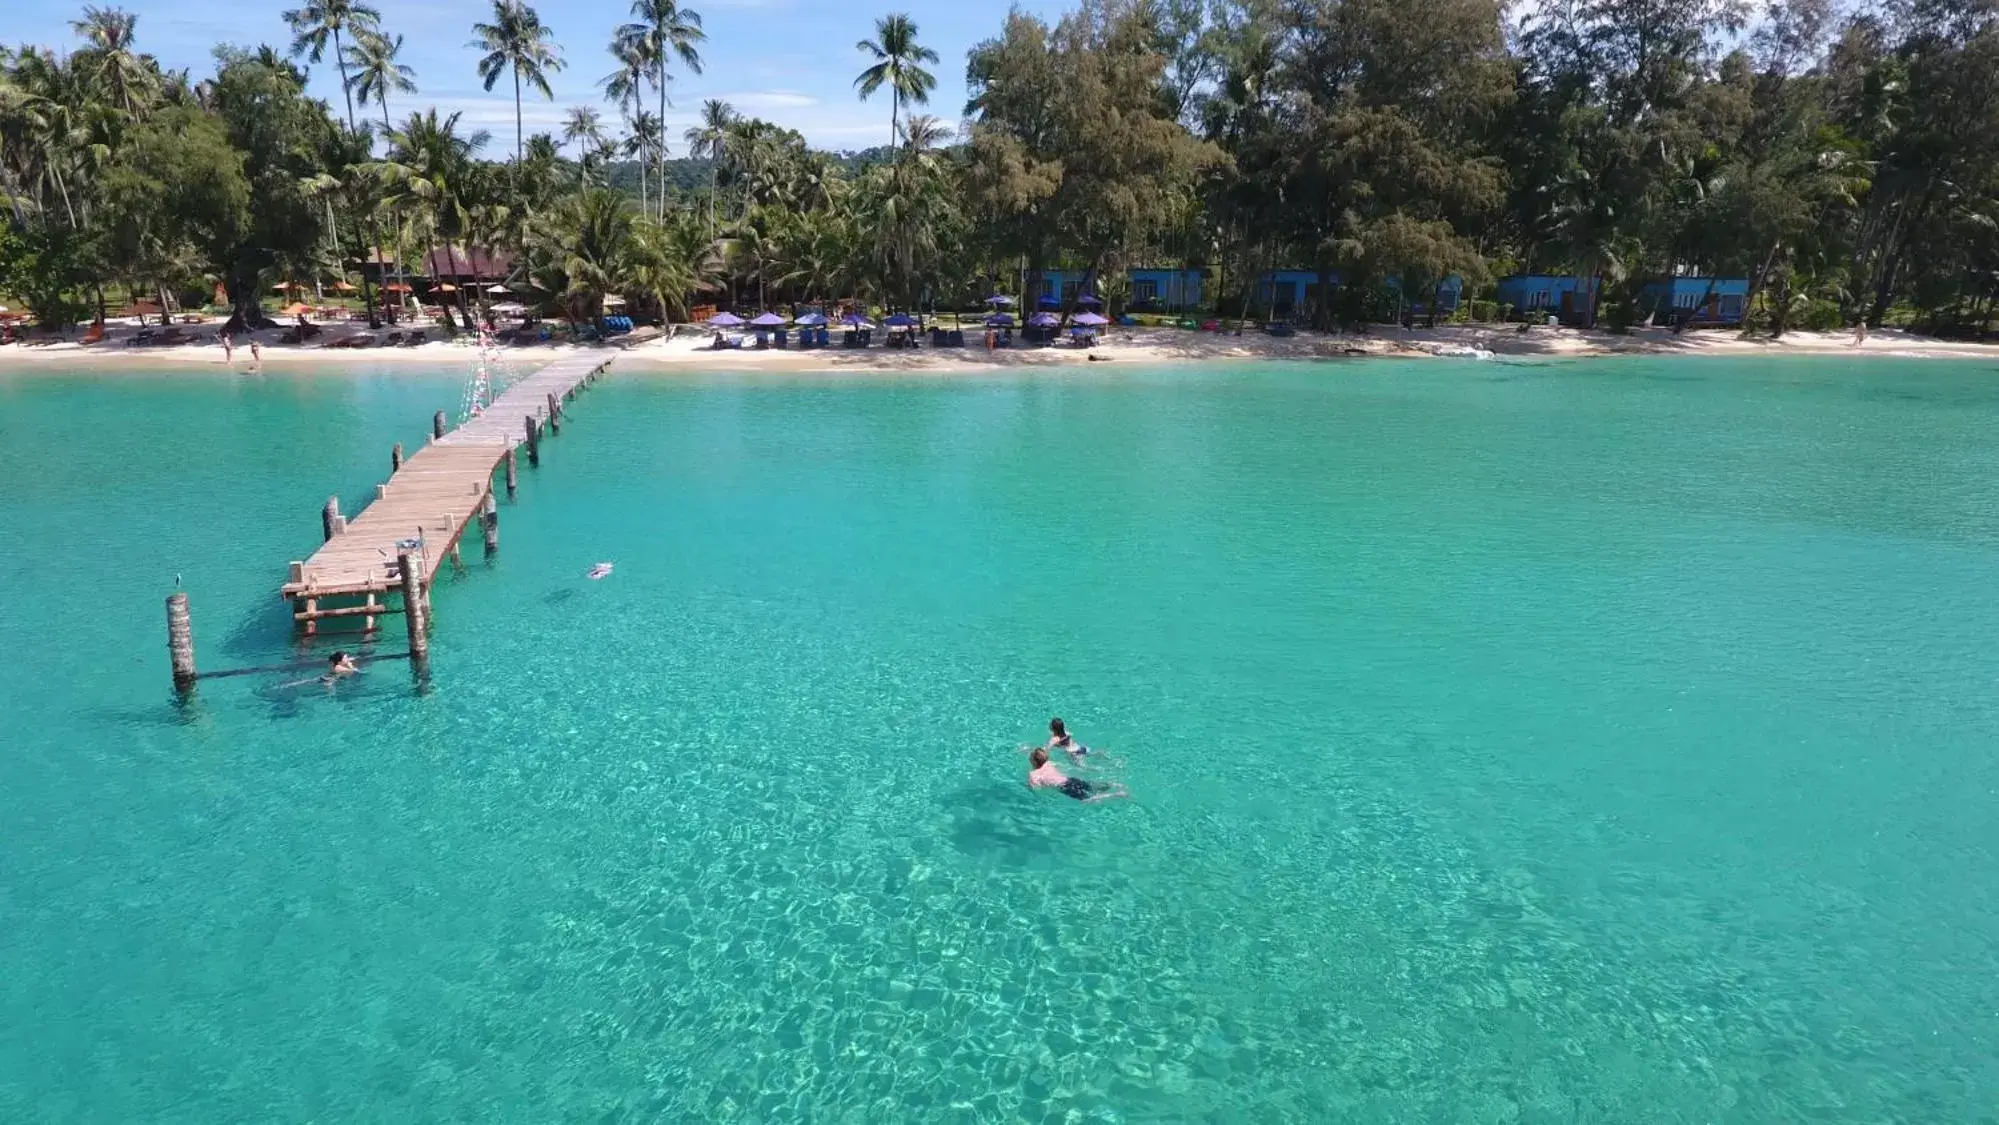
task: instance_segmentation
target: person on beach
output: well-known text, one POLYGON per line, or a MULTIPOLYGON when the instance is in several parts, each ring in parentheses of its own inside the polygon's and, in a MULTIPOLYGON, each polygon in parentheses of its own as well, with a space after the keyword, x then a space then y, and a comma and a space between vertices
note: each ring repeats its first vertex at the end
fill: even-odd
POLYGON ((1864 346, 1868 335, 1868 326, 1866 320, 1863 318, 1856 321, 1852 343, 1853 347, 1858 348, 1864 346))
POLYGON ((1092 782, 1065 775, 1050 762, 1046 748, 1035 747, 1030 755, 1030 772, 1026 783, 1031 789, 1052 788, 1072 798, 1086 803, 1119 798, 1127 798, 1131 795, 1126 787, 1116 782, 1092 782))
POLYGON ((233 364, 234 343, 232 336, 224 330, 218 338, 225 353, 225 364, 233 364))
POLYGON ((250 349, 253 360, 253 366, 261 366, 261 349, 260 344, 254 337, 250 342, 250 349))

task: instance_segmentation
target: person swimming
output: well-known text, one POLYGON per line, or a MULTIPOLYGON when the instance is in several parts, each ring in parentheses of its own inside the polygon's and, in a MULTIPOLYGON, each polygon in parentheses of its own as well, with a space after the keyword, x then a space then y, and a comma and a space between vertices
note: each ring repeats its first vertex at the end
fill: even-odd
POLYGON ((1049 728, 1051 733, 1050 739, 1045 745, 1045 749, 1066 751, 1073 761, 1080 762, 1091 753, 1090 748, 1076 740, 1068 733, 1063 719, 1056 717, 1050 720, 1049 728))
POLYGON ((614 569, 614 564, 609 562, 600 562, 592 567, 587 574, 586 577, 592 580, 600 580, 611 575, 614 569))
POLYGON ((357 673, 360 669, 354 658, 343 650, 334 652, 329 658, 328 667, 328 680, 338 678, 357 673))
POLYGON ((1038 747, 1030 753, 1030 771, 1027 781, 1029 788, 1052 788, 1076 800, 1090 802, 1129 797, 1130 793, 1126 787, 1116 782, 1093 782, 1065 775, 1051 763, 1047 749, 1038 747))

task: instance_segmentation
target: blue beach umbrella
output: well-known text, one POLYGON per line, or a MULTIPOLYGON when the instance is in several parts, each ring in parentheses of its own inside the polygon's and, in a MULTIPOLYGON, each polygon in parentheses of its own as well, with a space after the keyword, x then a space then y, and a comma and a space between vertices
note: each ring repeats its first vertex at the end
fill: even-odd
POLYGON ((849 328, 860 329, 872 329, 874 325, 866 317, 856 313, 851 313, 841 318, 841 323, 849 328))
POLYGON ((1014 299, 1008 296, 1001 294, 994 294, 985 299, 985 303, 992 306, 1003 308, 1012 306, 1016 303, 1014 299))
POLYGON ((783 326, 788 323, 787 319, 780 315, 773 312, 766 312, 754 318, 749 322, 751 326, 769 328, 783 326))
POLYGON ((985 321, 986 326, 1000 328, 1012 328, 1015 323, 1014 318, 1008 313, 1000 312, 988 316, 985 321))
POLYGON ((1027 323, 1034 327, 1054 327, 1060 323, 1060 318, 1051 312, 1040 312, 1029 318, 1027 323))
POLYGON ((731 313, 723 312, 709 319, 706 324, 712 327, 739 327, 745 323, 743 319, 731 313))
POLYGON ((1039 298, 1037 302, 1038 308, 1045 310, 1053 310, 1060 307, 1060 303, 1055 297, 1046 295, 1039 298))
POLYGON ((1081 295, 1077 299, 1077 303, 1086 306, 1099 306, 1103 303, 1093 294, 1086 293, 1081 295))
POLYGON ((1101 326, 1109 323, 1108 319, 1099 314, 1088 312, 1077 315, 1074 319, 1074 324, 1085 326, 1101 326))
POLYGON ((795 324, 804 327, 818 327, 827 323, 827 318, 821 313, 814 311, 803 315, 797 318, 795 324))
POLYGON ((883 326, 894 327, 913 327, 916 323, 915 319, 904 313, 896 313, 884 318, 883 326))

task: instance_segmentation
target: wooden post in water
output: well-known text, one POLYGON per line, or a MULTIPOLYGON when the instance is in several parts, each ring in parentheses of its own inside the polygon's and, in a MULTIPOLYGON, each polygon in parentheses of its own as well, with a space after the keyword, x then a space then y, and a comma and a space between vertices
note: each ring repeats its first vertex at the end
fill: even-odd
POLYGON ((495 554, 498 548, 498 525, 499 521, 497 500, 490 490, 485 497, 481 519, 483 527, 485 551, 488 556, 495 554))
POLYGON ((510 445, 505 458, 505 484, 507 493, 510 498, 514 497, 517 485, 516 451, 510 445))
POLYGON ((539 463, 538 447, 539 443, 539 433, 537 419, 532 415, 527 415, 525 421, 525 441, 527 446, 529 463, 531 467, 538 467, 539 463))
POLYGON ((330 496, 323 508, 322 519, 324 541, 329 541, 344 530, 345 522, 341 515, 337 495, 330 496))
POLYGON ((547 424, 551 433, 559 435, 560 421, 560 409, 557 398, 553 392, 549 392, 546 397, 548 410, 547 424))
POLYGON ((402 443, 398 442, 393 446, 392 453, 392 475, 401 469, 404 457, 404 448, 402 443))
POLYGON ((183 698, 192 691, 197 677, 188 598, 185 592, 176 592, 166 599, 169 634, 169 645, 174 687, 183 698))
POLYGON ((398 566, 410 657, 413 669, 421 676, 428 674, 427 614, 421 580, 414 562, 407 550, 398 553, 398 566))
POLYGON ((447 416, 445 411, 439 410, 433 415, 433 439, 440 439, 445 436, 447 424, 447 416))

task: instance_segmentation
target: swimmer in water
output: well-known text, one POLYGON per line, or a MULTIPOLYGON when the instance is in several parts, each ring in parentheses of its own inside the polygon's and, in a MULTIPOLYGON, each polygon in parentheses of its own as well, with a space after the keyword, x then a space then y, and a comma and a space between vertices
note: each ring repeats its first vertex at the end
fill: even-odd
POLYGON ((1092 782, 1065 775, 1051 763, 1046 748, 1036 747, 1030 754, 1031 769, 1026 782, 1030 788, 1053 788, 1072 798, 1086 803, 1118 798, 1127 798, 1131 795, 1126 787, 1116 782, 1092 782))
POLYGON ((328 680, 344 677, 356 673, 360 670, 358 665, 352 657, 344 651, 337 651, 330 656, 329 661, 328 680))
POLYGON ((586 577, 592 580, 600 580, 612 574, 615 565, 608 562, 600 562, 592 567, 587 574, 586 577))
POLYGON ((1061 750, 1067 753, 1073 761, 1079 763, 1091 753, 1090 748, 1074 739, 1067 731, 1063 719, 1056 717, 1050 720, 1049 728, 1051 736, 1045 747, 1048 751, 1061 750))

